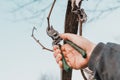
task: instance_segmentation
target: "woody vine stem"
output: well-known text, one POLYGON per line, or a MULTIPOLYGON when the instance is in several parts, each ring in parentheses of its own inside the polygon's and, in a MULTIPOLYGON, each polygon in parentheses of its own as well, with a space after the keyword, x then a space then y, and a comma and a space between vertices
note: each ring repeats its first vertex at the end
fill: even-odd
POLYGON ((51 52, 53 52, 53 50, 49 49, 42 45, 38 39, 34 36, 34 32, 36 29, 34 26, 32 30, 32 35, 31 36, 42 48, 51 52))

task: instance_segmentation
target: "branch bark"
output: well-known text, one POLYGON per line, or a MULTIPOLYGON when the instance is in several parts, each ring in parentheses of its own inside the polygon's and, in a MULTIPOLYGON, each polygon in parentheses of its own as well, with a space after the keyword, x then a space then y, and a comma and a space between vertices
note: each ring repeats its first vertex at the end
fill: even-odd
MULTIPOLYGON (((68 33, 72 33, 77 34, 78 26, 78 24, 77 15, 71 12, 72 7, 71 6, 71 2, 72 1, 68 0, 68 3, 66 12, 65 21, 65 26, 64 24, 65 31, 63 32, 68 33)), ((61 80, 71 80, 72 76, 72 70, 71 70, 67 72, 64 70, 62 70, 62 73, 61 78, 62 76, 61 80)))

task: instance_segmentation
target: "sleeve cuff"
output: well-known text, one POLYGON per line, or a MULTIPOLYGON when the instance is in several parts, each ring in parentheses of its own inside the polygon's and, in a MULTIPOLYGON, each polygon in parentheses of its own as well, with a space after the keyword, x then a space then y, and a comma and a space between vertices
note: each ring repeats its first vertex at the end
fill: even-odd
POLYGON ((93 71, 95 67, 96 64, 100 58, 100 54, 102 53, 100 53, 105 45, 104 43, 99 43, 95 48, 93 51, 89 61, 88 64, 89 69, 93 71))

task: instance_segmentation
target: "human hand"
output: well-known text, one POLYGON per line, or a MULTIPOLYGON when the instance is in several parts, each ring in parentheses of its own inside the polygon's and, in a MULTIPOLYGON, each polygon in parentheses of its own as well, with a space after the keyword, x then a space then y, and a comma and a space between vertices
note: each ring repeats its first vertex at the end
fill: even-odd
POLYGON ((62 57, 61 52, 62 52, 65 58, 67 63, 70 67, 75 69, 79 69, 87 67, 88 62, 92 52, 95 46, 95 44, 94 44, 88 40, 80 36, 74 34, 66 33, 65 34, 61 34, 60 37, 65 40, 69 40, 76 44, 84 50, 86 51, 87 57, 88 58, 83 58, 81 54, 79 53, 73 48, 68 44, 65 44, 61 46, 61 51, 58 46, 55 46, 53 47, 54 51, 54 57, 56 58, 56 62, 58 63, 61 68, 62 68, 63 64, 62 63, 62 57))

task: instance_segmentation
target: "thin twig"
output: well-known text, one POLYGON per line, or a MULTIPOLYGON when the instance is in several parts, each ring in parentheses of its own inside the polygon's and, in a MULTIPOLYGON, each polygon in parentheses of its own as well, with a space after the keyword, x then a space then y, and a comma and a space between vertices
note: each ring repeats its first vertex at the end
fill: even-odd
MULTIPOLYGON (((79 35, 82 36, 82 21, 78 20, 80 21, 80 26, 79 29, 80 27, 79 35)), ((84 79, 84 80, 88 80, 87 79, 83 70, 83 69, 80 70, 82 75, 84 79)))
POLYGON ((82 75, 84 79, 84 80, 88 80, 87 79, 83 70, 82 68, 81 70, 80 70, 82 75))
MULTIPOLYGON (((80 15, 78 15, 79 21, 80 25, 79 23, 80 27, 79 25, 80 32, 79 30, 79 35, 82 36, 82 25, 83 23, 80 18, 80 15)), ((85 73, 84 73, 83 69, 81 69, 81 73, 84 79, 85 80, 87 80, 85 73)), ((82 0, 81 0, 80 4, 80 8, 81 8, 82 0)))
POLYGON ((36 37, 34 35, 34 30, 36 30, 36 28, 34 26, 32 30, 32 35, 31 36, 42 48, 43 49, 53 52, 53 50, 49 49, 42 45, 38 39, 36 39, 36 37))
POLYGON ((84 68, 86 69, 82 70, 89 74, 94 75, 93 71, 92 71, 87 68, 84 68))
POLYGON ((54 0, 54 1, 51 8, 47 18, 48 24, 48 28, 50 28, 50 21, 49 21, 53 8, 55 4, 56 0, 54 0))
POLYGON ((83 21, 81 21, 80 15, 78 15, 79 23, 80 27, 79 25, 79 35, 82 36, 82 27, 83 21))
POLYGON ((83 69, 86 74, 87 72, 88 76, 88 80, 96 80, 94 77, 94 72, 89 69, 90 68, 86 68, 84 69, 83 69))
MULTIPOLYGON (((79 14, 78 13, 79 24, 80 26, 79 27, 80 31, 79 29, 79 35, 82 36, 82 27, 83 21, 81 21, 81 18, 79 14)), ((84 79, 85 80, 87 80, 86 76, 82 68, 81 70, 80 70, 82 75, 84 79)), ((81 9, 82 0, 81 0, 79 4, 79 5, 81 9)))

